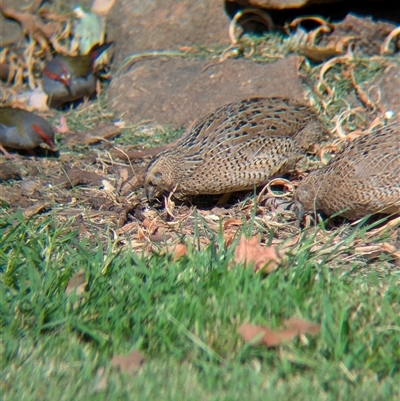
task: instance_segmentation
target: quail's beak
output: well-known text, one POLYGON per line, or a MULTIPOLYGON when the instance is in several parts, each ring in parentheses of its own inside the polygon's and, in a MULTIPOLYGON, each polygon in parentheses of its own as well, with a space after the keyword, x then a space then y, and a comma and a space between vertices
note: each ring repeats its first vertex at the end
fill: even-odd
POLYGON ((156 204, 154 203, 161 204, 162 202, 162 195, 164 195, 164 192, 160 192, 156 187, 150 185, 146 187, 146 196, 149 203, 150 204, 156 204))
POLYGON ((297 200, 293 203, 295 204, 294 211, 296 214, 300 222, 303 221, 304 215, 304 209, 302 204, 297 200))
POLYGON ((149 203, 151 203, 153 201, 154 197, 154 189, 152 187, 148 186, 146 189, 146 196, 149 203))

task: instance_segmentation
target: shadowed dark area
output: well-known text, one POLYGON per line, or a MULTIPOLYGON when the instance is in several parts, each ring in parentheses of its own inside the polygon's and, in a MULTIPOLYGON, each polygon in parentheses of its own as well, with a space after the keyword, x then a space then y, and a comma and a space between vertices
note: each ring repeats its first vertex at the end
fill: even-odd
MULTIPOLYGON (((283 27, 285 23, 291 22, 293 19, 304 16, 320 16, 332 22, 338 22, 344 19, 347 15, 351 13, 361 17, 370 17, 376 21, 384 21, 398 24, 400 21, 400 1, 390 1, 385 0, 377 1, 354 0, 332 2, 331 4, 313 4, 307 7, 286 9, 282 10, 272 10, 264 9, 271 17, 275 25, 279 28, 283 27)), ((225 1, 225 10, 231 19, 238 11, 252 6, 244 6, 235 2, 225 1)), ((265 29, 258 23, 250 23, 244 23, 243 29, 248 32, 262 33, 265 29)), ((314 28, 311 26, 305 26, 305 28, 314 28)))

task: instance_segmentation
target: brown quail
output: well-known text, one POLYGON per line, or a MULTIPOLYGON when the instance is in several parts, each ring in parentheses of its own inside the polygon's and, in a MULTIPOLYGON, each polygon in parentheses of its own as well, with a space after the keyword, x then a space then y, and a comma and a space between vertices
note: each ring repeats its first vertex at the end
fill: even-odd
POLYGON ((295 166, 297 161, 316 143, 328 137, 328 132, 312 110, 307 106, 297 102, 283 98, 271 97, 273 98, 251 98, 223 106, 207 115, 195 124, 188 134, 181 138, 173 147, 162 152, 148 165, 145 177, 145 187, 147 196, 150 201, 174 190, 174 197, 182 198, 188 195, 213 194, 222 194, 251 189, 261 185, 274 176, 290 172, 295 166))
POLYGON ((341 212, 340 215, 351 220, 360 218, 368 214, 380 212, 389 214, 400 211, 400 122, 370 134, 359 137, 353 140, 324 167, 309 174, 300 184, 295 193, 295 203, 300 219, 304 214, 319 211, 328 216, 341 212))

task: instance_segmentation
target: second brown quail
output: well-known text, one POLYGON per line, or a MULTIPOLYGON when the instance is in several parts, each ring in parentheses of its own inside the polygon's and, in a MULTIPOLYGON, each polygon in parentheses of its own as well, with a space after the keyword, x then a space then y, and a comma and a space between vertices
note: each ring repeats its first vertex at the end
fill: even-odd
POLYGON ((303 215, 319 211, 329 216, 337 213, 350 220, 357 219, 369 214, 380 212, 388 214, 400 212, 400 121, 370 134, 355 138, 325 166, 309 174, 300 184, 295 193, 295 203, 300 219, 303 215))
POLYGON ((261 185, 274 176, 290 172, 295 167, 296 163, 312 146, 328 137, 328 132, 311 108, 298 102, 283 98, 272 97, 270 98, 251 98, 223 106, 210 113, 196 123, 189 133, 180 139, 173 148, 165 150, 149 163, 145 176, 145 189, 149 200, 158 198, 164 194, 173 192, 175 197, 182 198, 189 195, 212 194, 222 194, 251 189, 261 185))

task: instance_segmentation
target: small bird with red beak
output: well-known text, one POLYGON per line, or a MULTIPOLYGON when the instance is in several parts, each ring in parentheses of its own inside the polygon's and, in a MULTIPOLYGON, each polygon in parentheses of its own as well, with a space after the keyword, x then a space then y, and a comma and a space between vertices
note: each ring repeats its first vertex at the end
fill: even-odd
POLYGON ((49 96, 49 104, 53 107, 59 107, 66 103, 72 102, 84 98, 85 96, 89 97, 95 92, 96 86, 96 78, 94 68, 94 64, 97 58, 114 43, 110 42, 102 45, 95 45, 87 55, 73 56, 67 56, 59 54, 54 57, 51 61, 47 62, 42 72, 43 91, 49 96))
POLYGON ((3 107, 0 110, 0 151, 9 158, 9 154, 4 148, 29 150, 34 149, 44 142, 51 148, 55 148, 54 137, 54 132, 50 124, 44 119, 31 112, 19 108, 3 107))

